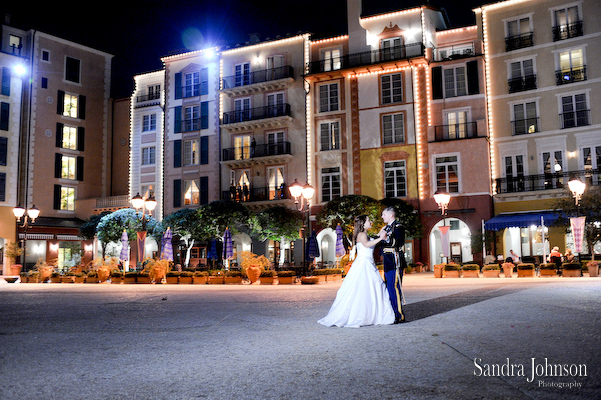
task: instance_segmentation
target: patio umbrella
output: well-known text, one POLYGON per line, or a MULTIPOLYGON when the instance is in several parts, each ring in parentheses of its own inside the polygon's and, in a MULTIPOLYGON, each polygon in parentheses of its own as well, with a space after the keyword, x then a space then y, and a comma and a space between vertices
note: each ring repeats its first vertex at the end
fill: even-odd
POLYGON ((210 244, 210 247, 208 251, 207 256, 208 259, 212 259, 214 260, 218 258, 217 249, 217 245, 216 240, 212 240, 210 244))
POLYGON ((343 242, 343 232, 340 224, 338 224, 336 228, 336 255, 337 257, 341 257, 345 255, 346 253, 343 242))
POLYGON ((320 256, 320 253, 315 231, 313 231, 307 243, 307 259, 310 260, 320 256))
POLYGON ((232 240, 231 233, 228 228, 226 228, 223 239, 224 246, 223 251, 223 258, 227 261, 226 265, 226 269, 229 269, 229 259, 233 258, 233 244, 232 240))
POLYGON ((129 260, 129 241, 127 233, 125 229, 124 228, 121 238, 122 247, 119 259, 125 262, 125 261, 129 260))
POLYGON ((172 237, 172 232, 169 226, 162 237, 162 247, 161 258, 167 260, 172 261, 174 260, 173 253, 172 237))

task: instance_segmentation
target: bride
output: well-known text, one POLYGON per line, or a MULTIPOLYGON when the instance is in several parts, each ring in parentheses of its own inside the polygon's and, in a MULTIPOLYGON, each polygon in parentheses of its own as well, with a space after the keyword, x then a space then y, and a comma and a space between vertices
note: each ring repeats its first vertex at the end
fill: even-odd
POLYGON ((357 327, 368 325, 393 324, 395 318, 386 287, 378 271, 373 258, 373 247, 382 240, 385 233, 373 240, 369 240, 366 232, 372 225, 367 215, 359 215, 355 220, 353 241, 356 245, 357 256, 337 293, 336 297, 327 315, 318 321, 322 326, 357 327))

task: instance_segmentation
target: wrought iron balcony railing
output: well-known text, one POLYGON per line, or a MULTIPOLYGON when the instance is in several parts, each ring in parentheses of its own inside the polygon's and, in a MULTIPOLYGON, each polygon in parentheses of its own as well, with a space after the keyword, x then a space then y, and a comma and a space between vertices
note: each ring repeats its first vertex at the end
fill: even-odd
POLYGON ((537 88, 537 76, 535 74, 527 76, 509 79, 508 82, 509 89, 509 93, 522 92, 520 91, 532 90, 537 88))
POLYGON ((569 69, 557 70, 556 73, 556 84, 560 85, 583 81, 587 80, 586 65, 581 67, 573 68, 569 69))
POLYGON ((230 124, 248 121, 252 121, 269 118, 285 116, 291 116, 291 108, 289 104, 280 104, 274 105, 227 112, 223 113, 223 124, 230 124))
POLYGON ((564 25, 559 25, 552 28, 553 37, 553 41, 558 41, 580 36, 583 36, 583 21, 578 21, 573 23, 564 25))
POLYGON ((583 126, 587 126, 591 124, 590 117, 590 110, 576 110, 578 111, 568 112, 560 114, 561 125, 562 129, 566 129, 583 126))
POLYGON ((540 131, 539 121, 539 117, 530 117, 532 118, 521 119, 512 121, 512 129, 513 135, 518 135, 535 133, 540 131))
POLYGON ((451 140, 456 140, 479 137, 478 135, 477 122, 472 122, 454 124, 434 126, 435 134, 435 142, 451 140))
POLYGON ((513 177, 497 178, 496 183, 497 193, 512 193, 560 189, 566 187, 569 180, 575 177, 580 179, 588 185, 593 186, 597 186, 601 185, 601 174, 599 169, 587 169, 589 170, 572 171, 556 173, 549 173, 533 175, 526 175, 513 177))
POLYGON ((505 38, 506 51, 510 51, 522 48, 529 47, 533 46, 533 32, 523 34, 511 36, 505 38))
POLYGON ((284 185, 277 188, 264 187, 252 188, 244 190, 241 186, 233 187, 228 191, 222 191, 222 200, 227 200, 239 202, 247 202, 270 201, 288 199, 290 198, 289 189, 284 185))
POLYGON ((222 89, 231 89, 231 88, 260 83, 276 80, 293 77, 293 69, 290 65, 281 67, 258 71, 251 72, 248 74, 229 76, 222 79, 222 89))
POLYGON ((424 55, 424 47, 422 42, 409 44, 371 51, 356 53, 330 59, 314 61, 308 63, 308 74, 313 74, 327 72, 334 70, 344 69, 370 65, 386 62, 419 57, 424 55))
POLYGON ((222 161, 226 161, 241 160, 260 157, 265 157, 288 154, 291 154, 291 147, 290 142, 285 141, 277 143, 256 145, 257 146, 246 146, 222 149, 222 161))

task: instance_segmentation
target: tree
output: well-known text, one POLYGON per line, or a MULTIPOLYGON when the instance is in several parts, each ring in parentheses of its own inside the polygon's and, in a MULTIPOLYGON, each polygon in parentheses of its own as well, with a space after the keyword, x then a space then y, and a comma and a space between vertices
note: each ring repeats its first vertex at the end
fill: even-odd
POLYGON ((556 226, 565 226, 567 232, 570 227, 569 217, 573 217, 578 215, 586 217, 585 229, 584 233, 587 247, 590 255, 594 254, 593 249, 595 244, 601 240, 601 187, 588 185, 580 200, 580 205, 577 207, 571 193, 566 188, 566 196, 558 199, 553 203, 554 211, 559 217, 554 224, 556 226))
POLYGON ((200 216, 196 209, 185 208, 174 212, 164 217, 164 218, 161 222, 161 231, 164 232, 169 226, 173 234, 179 236, 184 241, 186 248, 186 255, 184 265, 188 265, 190 258, 190 251, 200 234, 200 216))
MULTIPOLYGON (((121 240, 122 232, 125 229, 129 238, 136 237, 136 232, 143 230, 142 222, 135 210, 130 208, 126 208, 111 213, 101 218, 97 226, 97 236, 102 244, 103 258, 105 254, 106 247, 110 242, 117 243, 121 240)), ((154 217, 148 217, 146 224, 146 231, 153 235, 158 223, 154 217)))
MULTIPOLYGON (((253 234, 258 237, 260 241, 271 240, 279 242, 286 240, 295 241, 299 236, 299 231, 302 227, 303 223, 303 216, 299 211, 280 206, 269 208, 263 211, 256 216, 256 220, 252 227, 253 234)), ((278 265, 277 256, 274 251, 274 265, 278 265)))
POLYGON ((79 231, 79 236, 86 240, 92 240, 96 237, 97 227, 101 219, 105 216, 110 214, 111 212, 107 211, 103 211, 101 214, 93 215, 80 226, 79 231))
POLYGON ((232 235, 238 233, 242 227, 249 227, 253 224, 254 216, 247 207, 238 202, 224 201, 221 200, 212 202, 197 209, 198 217, 198 238, 204 240, 222 237, 225 230, 228 226, 232 235))
POLYGON ((392 207, 395 209, 396 217, 400 224, 404 226, 407 236, 413 238, 421 238, 423 234, 423 226, 422 226, 418 211, 409 203, 401 199, 393 198, 385 198, 379 201, 383 206, 383 208, 392 207))

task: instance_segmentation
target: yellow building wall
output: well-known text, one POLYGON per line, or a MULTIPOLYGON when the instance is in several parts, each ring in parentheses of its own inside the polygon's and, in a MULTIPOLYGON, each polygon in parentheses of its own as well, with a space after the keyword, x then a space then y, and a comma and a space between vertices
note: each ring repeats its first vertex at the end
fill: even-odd
POLYGON ((377 199, 384 199, 384 161, 405 160, 405 165, 406 171, 408 198, 418 198, 416 163, 416 153, 415 146, 410 146, 399 146, 361 150, 360 158, 361 184, 361 194, 367 196, 377 199), (385 155, 389 153, 399 153, 403 156, 390 158, 385 155))

